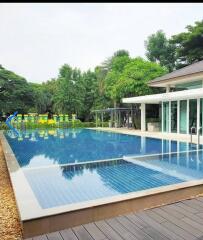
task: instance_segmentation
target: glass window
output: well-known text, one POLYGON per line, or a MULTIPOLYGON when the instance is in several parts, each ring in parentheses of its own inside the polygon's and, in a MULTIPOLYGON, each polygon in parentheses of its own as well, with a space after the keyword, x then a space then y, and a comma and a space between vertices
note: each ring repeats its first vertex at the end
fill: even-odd
POLYGON ((163 131, 165 132, 169 132, 169 102, 163 102, 163 131))
POLYGON ((179 120, 180 128, 180 133, 187 133, 187 100, 181 100, 180 103, 180 122, 179 120))
POLYGON ((189 134, 191 131, 191 127, 195 127, 196 130, 197 126, 197 99, 190 99, 189 102, 189 134))
POLYGON ((198 81, 196 81, 185 83, 175 85, 175 89, 179 91, 181 90, 194 89, 198 88, 202 88, 202 80, 198 81))
POLYGON ((171 132, 176 133, 177 133, 177 101, 172 101, 171 104, 171 132))

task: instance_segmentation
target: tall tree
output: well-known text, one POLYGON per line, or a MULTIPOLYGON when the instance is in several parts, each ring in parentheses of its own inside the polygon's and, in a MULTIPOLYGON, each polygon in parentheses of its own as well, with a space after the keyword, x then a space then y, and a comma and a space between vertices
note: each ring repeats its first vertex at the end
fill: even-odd
POLYGON ((153 88, 152 90, 148 85, 148 82, 153 79, 167 73, 167 69, 165 67, 161 67, 159 64, 143 60, 142 58, 135 58, 125 66, 124 70, 116 84, 114 86, 114 91, 118 99, 125 97, 137 96, 149 94, 153 92, 153 88))
POLYGON ((121 74, 122 74, 124 68, 131 60, 127 52, 122 50, 115 52, 111 60, 111 62, 110 69, 105 78, 105 91, 107 96, 113 101, 114 105, 115 108, 117 104, 117 96, 114 90, 115 89, 114 87, 119 79, 121 74))
POLYGON ((33 90, 25 79, 11 71, 7 70, 1 66, 0 69, 0 110, 6 112, 10 112, 19 111, 19 113, 24 113, 28 111, 28 109, 34 105, 34 99, 33 90))
POLYGON ((146 41, 145 42, 145 46, 147 51, 146 54, 147 57, 150 61, 158 63, 162 66, 163 66, 167 67, 170 72, 174 70, 175 68, 175 63, 176 59, 175 52, 175 45, 170 42, 166 37, 165 33, 161 30, 159 30, 154 34, 150 35, 146 41))
POLYGON ((82 110, 84 97, 84 87, 81 73, 79 69, 72 69, 69 65, 65 64, 60 68, 59 73, 59 75, 57 81, 57 88, 56 93, 54 97, 54 110, 59 113, 68 113, 70 114, 75 113, 79 116, 82 110))
POLYGON ((177 68, 180 68, 188 65, 193 63, 197 61, 203 60, 203 20, 201 21, 197 21, 194 26, 190 25, 186 26, 187 32, 183 32, 179 34, 172 36, 170 42, 176 46, 177 58, 177 68))

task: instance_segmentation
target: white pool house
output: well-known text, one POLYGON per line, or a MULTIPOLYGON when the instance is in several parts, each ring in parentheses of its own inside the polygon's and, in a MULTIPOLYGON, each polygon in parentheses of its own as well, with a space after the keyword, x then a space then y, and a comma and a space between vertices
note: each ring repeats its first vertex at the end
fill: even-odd
POLYGON ((146 123, 146 105, 151 104, 155 104, 159 105, 161 120, 159 123, 149 123, 152 124, 156 124, 155 128, 157 131, 157 124, 159 124, 158 130, 164 132, 182 134, 190 134, 192 128, 195 133, 202 133, 201 129, 203 125, 203 61, 200 61, 193 64, 165 75, 161 77, 155 79, 149 82, 149 86, 159 88, 165 88, 165 93, 141 96, 137 97, 126 98, 122 99, 122 103, 136 104, 140 104, 141 112, 141 131, 145 131, 149 128, 146 123))

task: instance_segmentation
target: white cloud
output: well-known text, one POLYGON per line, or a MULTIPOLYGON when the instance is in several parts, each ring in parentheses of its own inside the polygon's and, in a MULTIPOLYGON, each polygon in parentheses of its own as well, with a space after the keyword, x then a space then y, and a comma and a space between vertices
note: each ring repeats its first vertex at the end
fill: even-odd
POLYGON ((29 81, 40 82, 45 81, 53 77, 57 76, 59 67, 63 64, 67 63, 74 67, 79 67, 83 70, 92 69, 106 58, 112 55, 114 51, 122 48, 128 50, 132 57, 140 55, 144 57, 145 53, 144 42, 148 36, 160 29, 164 30, 168 36, 184 31, 186 25, 191 24, 198 20, 202 19, 203 3, 152 3, 100 3, 96 4, 86 3, 26 3, 2 3, 0 7, 0 64, 11 70, 26 77, 29 81))

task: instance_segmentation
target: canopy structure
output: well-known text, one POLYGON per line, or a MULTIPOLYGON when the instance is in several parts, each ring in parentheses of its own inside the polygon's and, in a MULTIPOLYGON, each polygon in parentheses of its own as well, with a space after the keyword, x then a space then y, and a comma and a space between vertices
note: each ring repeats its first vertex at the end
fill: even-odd
POLYGON ((130 108, 111 108, 96 110, 91 111, 95 113, 96 121, 96 128, 99 124, 101 121, 101 126, 103 127, 104 119, 104 114, 108 113, 110 116, 109 127, 120 127, 124 125, 128 126, 126 127, 130 127, 130 125, 132 125, 133 110, 134 111, 132 107, 130 108))
POLYGON ((148 95, 136 97, 127 98, 123 98, 122 101, 124 103, 148 103, 146 104, 155 103, 159 103, 165 101, 182 100, 186 99, 190 99, 194 98, 203 97, 203 88, 199 88, 197 89, 193 89, 180 91, 170 92, 165 93, 148 95))

